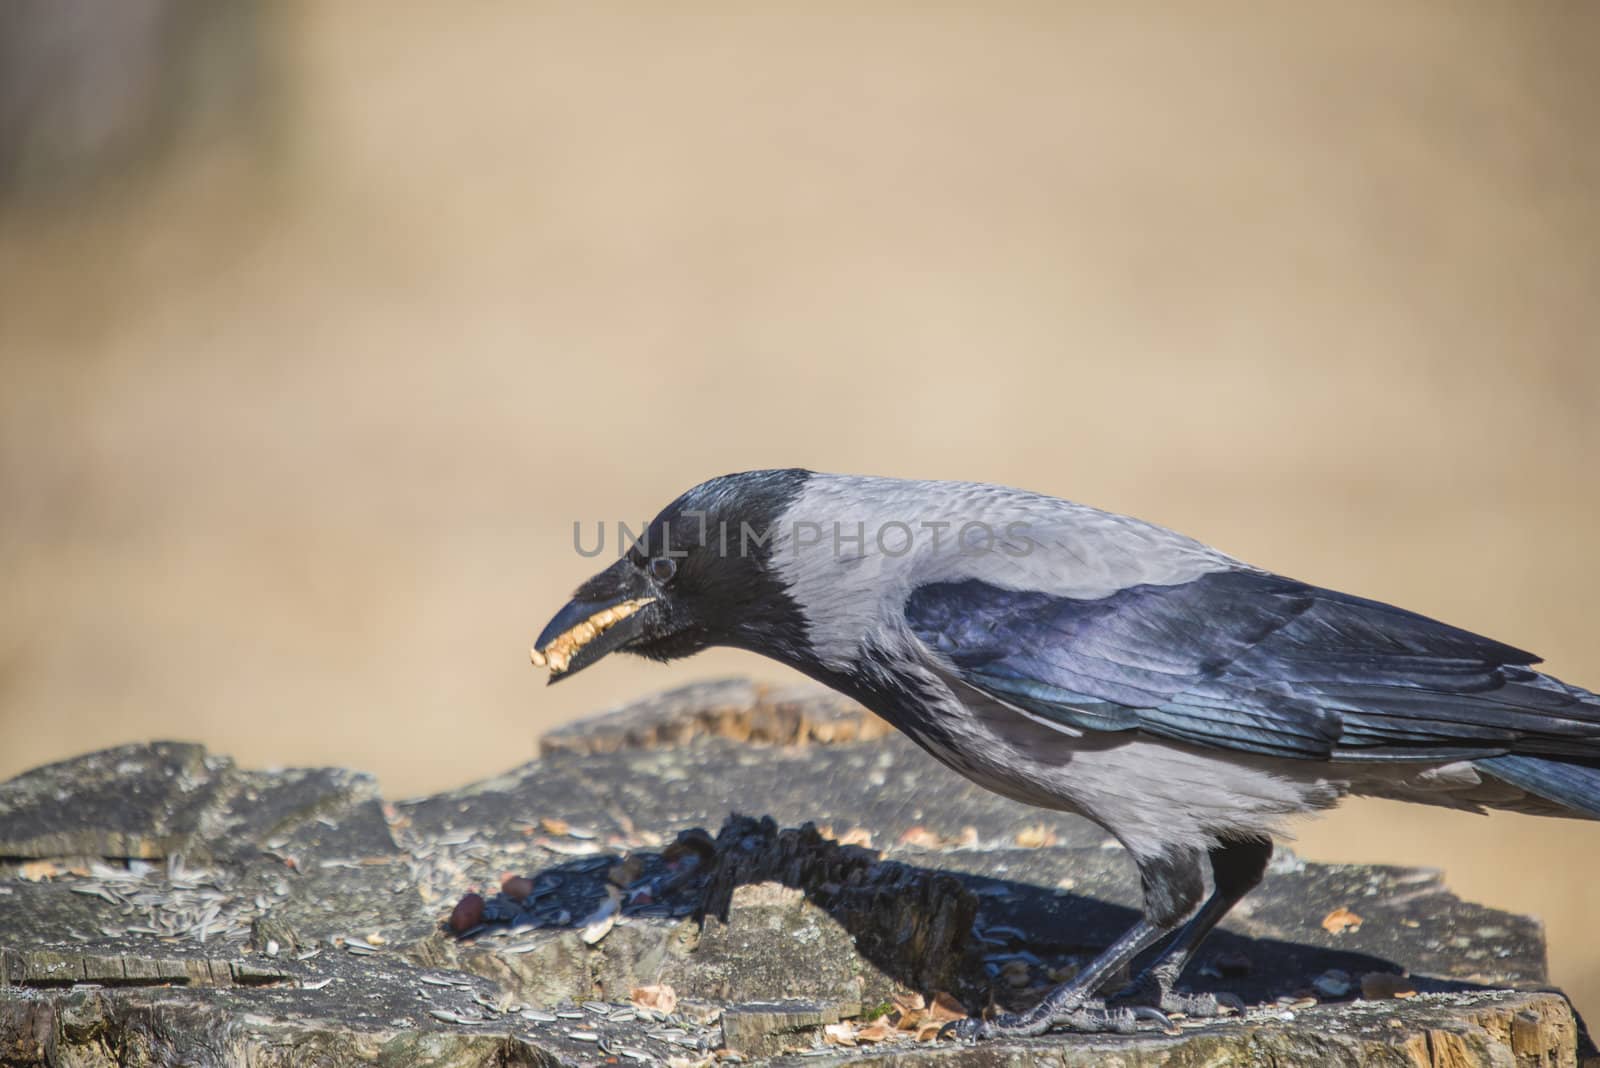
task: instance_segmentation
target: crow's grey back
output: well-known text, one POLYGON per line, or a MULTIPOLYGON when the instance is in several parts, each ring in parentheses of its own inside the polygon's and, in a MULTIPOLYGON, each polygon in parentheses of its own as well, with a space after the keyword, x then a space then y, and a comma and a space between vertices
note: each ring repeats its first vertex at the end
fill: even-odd
POLYGON ((888 650, 908 645, 903 609, 909 594, 919 585, 976 578, 1001 588, 1040 591, 1063 597, 1096 599, 1135 585, 1175 585, 1215 571, 1252 568, 1195 540, 1147 522, 1033 492, 981 483, 907 480, 814 473, 781 520, 772 542, 772 563, 807 619, 808 637, 819 659, 836 671, 849 668, 867 639, 888 650))

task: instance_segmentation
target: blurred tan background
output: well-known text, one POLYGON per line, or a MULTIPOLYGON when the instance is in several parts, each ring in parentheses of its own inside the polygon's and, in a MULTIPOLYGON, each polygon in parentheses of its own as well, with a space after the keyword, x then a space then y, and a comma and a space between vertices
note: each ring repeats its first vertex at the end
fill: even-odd
MULTIPOLYGON (((528 642, 593 564, 572 551, 573 520, 643 520, 687 485, 719 472, 771 465, 1009 482, 1152 518, 1285 573, 1418 609, 1539 652, 1570 682, 1600 684, 1600 5, 762 5, 222 5, 130 0, 115 24, 34 1, 9 6, 0 64, 0 776, 93 747, 152 737, 194 738, 252 765, 336 762, 376 771, 394 796, 459 784, 531 758, 541 729, 643 691, 718 672, 780 673, 757 658, 723 652, 671 667, 616 661, 550 691, 525 659, 528 642)), ((1438 865, 1464 895, 1545 918, 1556 980, 1600 1015, 1600 825, 1450 814, 1372 801, 1306 827, 1299 846, 1312 857, 1438 865)))

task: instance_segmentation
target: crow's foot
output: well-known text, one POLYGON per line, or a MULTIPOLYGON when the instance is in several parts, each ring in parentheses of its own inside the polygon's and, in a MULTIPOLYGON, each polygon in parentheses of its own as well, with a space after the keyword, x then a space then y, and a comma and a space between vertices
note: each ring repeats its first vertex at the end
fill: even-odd
POLYGON ((989 1019, 969 1018, 947 1024, 939 1035, 972 1042, 982 1039, 1037 1036, 1055 1028, 1080 1033, 1107 1033, 1132 1034, 1139 1030, 1141 1023, 1153 1023, 1165 1032, 1176 1033, 1176 1027, 1163 1011, 1147 1006, 1107 1007, 1097 1001, 1086 1001, 1075 1006, 1052 1007, 1048 1012, 1031 1011, 1020 1014, 1001 1014, 989 1019))
POLYGON ((1236 995, 1225 993, 1188 994, 1173 991, 1175 977, 1167 969, 1153 968, 1144 972, 1126 989, 1108 1001, 1108 1008, 1135 1010, 1142 1008, 1155 1009, 1165 1014, 1181 1015, 1196 1019, 1209 1019, 1231 1014, 1243 1015, 1246 1009, 1244 1002, 1236 995))

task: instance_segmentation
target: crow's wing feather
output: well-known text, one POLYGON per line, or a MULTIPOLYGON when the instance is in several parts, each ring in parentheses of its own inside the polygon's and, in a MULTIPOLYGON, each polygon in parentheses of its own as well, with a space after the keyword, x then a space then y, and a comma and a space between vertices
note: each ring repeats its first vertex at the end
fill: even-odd
POLYGON ((1179 585, 1131 587, 1095 601, 1006 589, 975 580, 929 584, 913 590, 904 610, 913 633, 967 683, 1034 716, 1087 731, 1142 731, 1195 744, 1304 759, 1440 759, 1514 752, 1583 756, 1600 753, 1600 706, 1593 695, 1531 671, 1534 655, 1390 605, 1306 585, 1261 571, 1218 571, 1179 585))

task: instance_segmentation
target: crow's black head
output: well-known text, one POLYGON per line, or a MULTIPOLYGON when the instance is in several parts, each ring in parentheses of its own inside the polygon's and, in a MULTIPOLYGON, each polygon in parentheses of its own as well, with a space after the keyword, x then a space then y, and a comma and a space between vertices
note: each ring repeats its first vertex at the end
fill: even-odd
POLYGON ((788 660, 805 647, 801 613, 768 564, 780 520, 810 475, 800 468, 739 473, 712 479, 691 489, 661 511, 625 555, 580 586, 542 632, 533 649, 534 663, 551 668, 551 682, 568 676, 618 650, 663 661, 687 656, 713 645, 733 646, 788 660))

